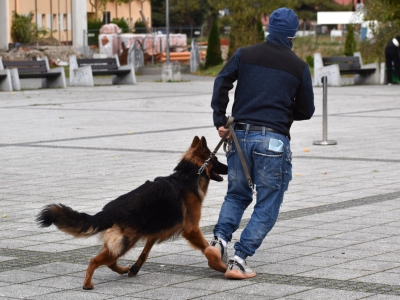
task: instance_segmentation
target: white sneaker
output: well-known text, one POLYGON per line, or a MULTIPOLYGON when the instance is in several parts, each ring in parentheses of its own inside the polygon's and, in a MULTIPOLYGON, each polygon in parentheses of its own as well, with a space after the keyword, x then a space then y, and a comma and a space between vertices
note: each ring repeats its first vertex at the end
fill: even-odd
POLYGON ((210 246, 205 249, 204 253, 207 259, 208 259, 208 263, 209 267, 213 269, 221 272, 225 272, 227 269, 228 256, 227 251, 227 247, 224 246, 220 238, 214 236, 210 243, 210 246))
POLYGON ((225 273, 225 278, 232 279, 245 279, 250 278, 256 276, 256 274, 249 266, 248 268, 247 264, 245 260, 243 264, 239 263, 236 259, 230 259, 228 263, 227 270, 225 273))

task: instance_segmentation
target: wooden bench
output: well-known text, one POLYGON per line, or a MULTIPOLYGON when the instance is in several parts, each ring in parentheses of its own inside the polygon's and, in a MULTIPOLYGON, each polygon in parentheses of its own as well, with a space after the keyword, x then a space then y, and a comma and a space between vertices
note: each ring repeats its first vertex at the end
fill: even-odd
POLYGON ((136 79, 133 65, 120 66, 117 54, 110 58, 77 59, 75 55, 70 55, 70 86, 94 86, 93 76, 99 76, 112 75, 112 84, 119 85, 134 84, 136 83, 136 79))
POLYGON ((21 90, 21 86, 20 79, 31 78, 42 78, 42 88, 66 88, 66 80, 65 75, 64 68, 60 67, 61 68, 50 69, 48 59, 47 57, 44 57, 43 60, 31 61, 3 61, 2 63, 4 68, 10 70, 12 84, 13 90, 17 91, 21 90))
POLYGON ((328 85, 335 86, 358 84, 380 84, 380 75, 378 62, 366 65, 363 65, 361 55, 358 51, 353 56, 333 57, 322 57, 320 53, 314 53, 314 85, 318 86, 322 85, 320 78, 326 75, 328 78, 328 85), (347 76, 349 75, 355 75, 353 76, 347 76))

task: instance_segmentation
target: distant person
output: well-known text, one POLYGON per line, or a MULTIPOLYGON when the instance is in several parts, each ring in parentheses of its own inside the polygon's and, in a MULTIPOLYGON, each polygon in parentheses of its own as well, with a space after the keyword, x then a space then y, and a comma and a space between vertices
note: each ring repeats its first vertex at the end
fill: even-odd
POLYGON ((396 36, 396 37, 389 41, 385 49, 386 66, 387 72, 387 81, 388 85, 390 85, 394 84, 392 74, 392 65, 393 63, 396 73, 397 77, 400 81, 400 56, 399 52, 400 48, 400 36, 396 36))
POLYGON ((233 83, 237 81, 232 111, 232 115, 235 119, 234 131, 237 137, 251 175, 251 181, 255 183, 257 192, 256 203, 251 217, 234 246, 235 252, 228 262, 227 243, 232 240, 232 235, 239 227, 244 212, 254 198, 241 164, 236 145, 232 143, 232 149, 227 155, 228 169, 228 188, 218 221, 214 228, 214 238, 204 253, 211 268, 225 273, 225 278, 238 279, 253 278, 256 274, 246 263, 246 258, 253 255, 276 222, 285 192, 292 177, 292 169, 290 145, 290 129, 293 122, 311 119, 315 109, 311 74, 308 65, 298 57, 291 49, 299 24, 298 18, 292 9, 279 8, 269 16, 269 35, 264 43, 238 49, 215 79, 212 104, 214 124, 222 138, 226 130, 224 126, 227 120, 226 111, 229 100, 228 92, 233 88, 233 83))

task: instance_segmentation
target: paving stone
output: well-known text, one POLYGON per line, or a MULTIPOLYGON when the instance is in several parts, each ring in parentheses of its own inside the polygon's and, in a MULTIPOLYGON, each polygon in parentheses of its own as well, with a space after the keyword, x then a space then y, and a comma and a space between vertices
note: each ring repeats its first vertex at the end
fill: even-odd
MULTIPOLYGON (((41 300, 51 300, 55 299, 60 300, 74 300, 78 299, 87 300, 95 300, 110 299, 110 295, 102 294, 91 291, 64 290, 66 291, 57 292, 49 294, 37 296, 38 297, 31 297, 28 299, 41 300)), ((130 298, 133 299, 137 299, 135 298, 130 298)))
POLYGON ((53 293, 59 290, 59 289, 47 287, 35 287, 25 284, 14 284, 12 285, 2 286, 1 289, 0 293, 0 297, 13 297, 21 299, 31 297, 37 296, 41 295, 40 296, 53 293))
POLYGON ((339 299, 343 300, 360 299, 364 299, 372 294, 367 293, 363 293, 346 291, 333 291, 326 289, 312 289, 314 290, 309 290, 304 292, 298 293, 299 294, 293 296, 294 298, 292 299, 339 299))
MULTIPOLYGON (((12 93, 0 92, 0 146, 2 155, 0 173, 0 298, 57 299, 246 299, 250 293, 253 299, 398 299, 400 295, 399 273, 400 175, 398 150, 399 142, 392 137, 400 136, 400 98, 397 87, 377 86, 329 87, 329 136, 338 141, 336 146, 314 146, 313 141, 322 138, 322 89, 315 88, 316 112, 311 121, 295 122, 292 127, 293 177, 276 225, 254 256, 248 258, 249 265, 253 266, 258 276, 245 281, 226 281, 222 273, 209 269, 203 255, 190 247, 181 237, 154 246, 149 258, 136 277, 120 275, 105 267, 97 269, 93 278, 95 290, 83 291, 81 287, 89 260, 101 250, 101 243, 97 238, 75 239, 53 228, 38 228, 34 220, 41 208, 50 203, 63 203, 83 212, 95 214, 108 202, 155 177, 171 174, 182 153, 188 148, 194 135, 205 136, 211 149, 220 141, 213 125, 210 106, 213 78, 185 75, 188 81, 176 83, 158 83, 154 77, 139 77, 136 86, 111 86, 108 79, 96 78, 98 85, 92 88, 37 89, 41 81, 24 81, 26 90, 12 93)), ((200 225, 206 239, 210 240, 227 187, 227 180, 221 183, 211 182, 203 207, 203 215, 200 225)), ((233 246, 251 216, 254 200, 244 215, 240 226, 229 245, 229 255, 234 254, 233 246)), ((121 265, 132 265, 145 245, 141 242, 119 261, 121 265)), ((226 163, 225 155, 220 151, 217 158, 226 163)))

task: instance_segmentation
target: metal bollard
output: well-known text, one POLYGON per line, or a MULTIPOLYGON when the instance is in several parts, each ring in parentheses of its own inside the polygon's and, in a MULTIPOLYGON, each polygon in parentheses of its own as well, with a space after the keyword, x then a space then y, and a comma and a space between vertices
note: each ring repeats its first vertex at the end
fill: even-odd
POLYGON ((335 145, 338 143, 334 140, 329 140, 327 139, 328 135, 327 130, 327 76, 325 76, 321 78, 321 82, 323 83, 323 140, 321 141, 314 141, 313 144, 316 145, 335 145))

